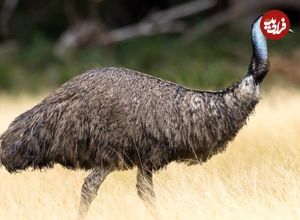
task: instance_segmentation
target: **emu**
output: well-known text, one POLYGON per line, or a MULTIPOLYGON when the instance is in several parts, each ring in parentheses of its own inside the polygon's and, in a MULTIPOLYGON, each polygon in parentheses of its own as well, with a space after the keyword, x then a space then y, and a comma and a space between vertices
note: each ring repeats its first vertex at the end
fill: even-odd
POLYGON ((50 167, 57 163, 69 168, 91 170, 90 174, 86 177, 82 186, 79 213, 83 218, 87 213, 89 206, 95 197, 100 186, 108 174, 116 170, 125 170, 137 167, 137 193, 143 200, 150 201, 155 197, 152 180, 152 174, 173 161, 184 162, 188 164, 203 163, 215 154, 224 150, 228 142, 232 140, 243 126, 259 100, 259 86, 268 72, 269 65, 266 40, 260 29, 261 16, 252 25, 252 38, 253 54, 247 74, 243 80, 221 91, 200 91, 189 89, 168 81, 128 69, 111 67, 93 69, 75 77, 61 86, 33 108, 18 116, 1 136, 0 141, 0 161, 9 172, 17 172, 31 167, 40 169, 50 167))

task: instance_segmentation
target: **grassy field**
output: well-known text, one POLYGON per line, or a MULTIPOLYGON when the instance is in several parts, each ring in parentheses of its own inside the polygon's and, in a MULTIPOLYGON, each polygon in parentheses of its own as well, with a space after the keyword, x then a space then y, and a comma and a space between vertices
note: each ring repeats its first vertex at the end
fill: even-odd
MULTIPOLYGON (((141 200, 137 197, 135 186, 135 178, 136 170, 112 173, 101 186, 98 196, 93 203, 87 219, 231 219, 300 219, 300 213, 300 92, 295 90, 272 89, 271 91, 263 92, 263 97, 256 110, 255 114, 251 116, 247 125, 238 135, 234 142, 230 143, 225 153, 216 156, 206 163, 202 165, 188 167, 183 164, 171 164, 163 171, 155 175, 154 180, 157 197, 157 211, 155 215, 151 215, 141 200)), ((38 171, 29 171, 18 174, 10 174, 1 167, 0 172, 0 219, 75 219, 80 195, 80 190, 83 179, 88 173, 81 171, 70 171, 57 166, 53 169, 38 171)), ((0 96, 0 132, 4 131, 13 118, 39 101, 40 97, 35 98, 23 96, 16 98, 4 96, 0 96)))

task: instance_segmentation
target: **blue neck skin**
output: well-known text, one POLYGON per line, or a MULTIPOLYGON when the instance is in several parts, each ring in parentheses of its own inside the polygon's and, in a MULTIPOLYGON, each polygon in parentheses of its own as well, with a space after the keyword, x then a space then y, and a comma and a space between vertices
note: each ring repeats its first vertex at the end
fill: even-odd
POLYGON ((252 38, 253 54, 253 58, 254 58, 260 63, 262 63, 268 60, 268 55, 266 38, 265 37, 261 31, 260 26, 260 22, 262 18, 261 16, 253 25, 252 28, 252 38))

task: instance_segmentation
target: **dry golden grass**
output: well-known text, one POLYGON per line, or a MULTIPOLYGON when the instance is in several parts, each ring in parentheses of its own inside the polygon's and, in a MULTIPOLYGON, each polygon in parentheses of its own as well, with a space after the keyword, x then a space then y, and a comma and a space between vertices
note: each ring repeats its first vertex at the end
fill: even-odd
MULTIPOLYGON (((300 213, 300 92, 291 90, 287 91, 274 89, 270 92, 263 94, 264 98, 257 107, 256 112, 250 119, 248 125, 239 133, 237 138, 228 146, 227 151, 214 157, 208 162, 202 165, 188 167, 182 164, 172 164, 166 169, 155 175, 154 180, 157 197, 157 211, 155 216, 151 215, 143 203, 137 196, 135 186, 135 176, 136 170, 112 173, 101 186, 98 196, 93 203, 87 219, 231 219, 300 219, 300 213)), ((83 179, 88 173, 81 171, 69 171, 57 165, 55 168, 43 171, 28 171, 17 174, 10 174, 1 167, 0 172, 0 219, 72 219, 76 218, 81 186, 83 179)), ((0 132, 4 131, 13 118, 37 102, 39 98, 22 97, 18 98, 0 97, 0 132)))

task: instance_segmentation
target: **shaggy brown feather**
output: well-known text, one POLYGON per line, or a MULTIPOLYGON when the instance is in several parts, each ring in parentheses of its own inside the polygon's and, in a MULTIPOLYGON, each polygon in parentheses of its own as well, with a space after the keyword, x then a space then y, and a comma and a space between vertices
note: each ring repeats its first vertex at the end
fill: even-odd
POLYGON ((194 91, 160 79, 131 70, 119 68, 102 68, 91 70, 71 80, 55 91, 35 107, 21 115, 12 122, 8 129, 1 137, 1 160, 4 166, 11 172, 31 166, 35 168, 40 168, 58 163, 70 168, 78 168, 89 169, 99 166, 108 166, 117 169, 127 169, 143 163, 150 164, 155 171, 173 161, 203 162, 217 152, 224 149, 228 141, 232 140, 238 131, 245 123, 247 118, 258 101, 258 93, 256 84, 252 76, 248 77, 239 84, 231 87, 224 92, 216 92, 194 91))

